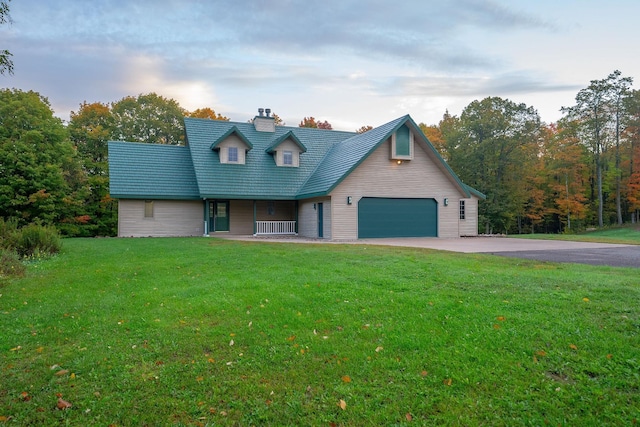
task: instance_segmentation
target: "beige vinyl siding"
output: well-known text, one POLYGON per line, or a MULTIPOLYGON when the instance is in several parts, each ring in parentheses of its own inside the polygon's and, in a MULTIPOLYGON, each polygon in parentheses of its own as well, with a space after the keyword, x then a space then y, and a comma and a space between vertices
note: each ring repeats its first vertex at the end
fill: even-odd
POLYGON ((317 211, 319 202, 323 204, 323 234, 325 239, 331 239, 331 215, 332 217, 331 200, 328 198, 317 198, 313 199, 307 199, 299 202, 298 223, 298 235, 307 238, 318 238, 318 213, 317 211), (316 207, 314 208, 314 203, 316 207))
POLYGON ((331 225, 332 221, 332 216, 331 201, 329 200, 323 203, 323 239, 332 239, 332 229, 331 225))
POLYGON ((253 234, 253 201, 249 200, 230 200, 229 215, 230 225, 228 234, 239 235, 249 235, 253 234))
POLYGON ((478 236, 478 198, 474 197, 472 198, 459 199, 465 201, 465 219, 460 221, 460 236, 478 236))
POLYGON ((145 217, 145 200, 137 200, 119 199, 118 204, 118 237, 146 237, 201 236, 204 232, 203 205, 202 201, 181 201, 153 200, 153 217, 145 217))
POLYGON ((332 205, 332 239, 337 240, 349 240, 357 238, 358 224, 358 202, 363 197, 422 198, 434 198, 438 205, 438 237, 459 237, 459 206, 457 202, 463 194, 446 172, 439 167, 434 159, 425 151, 425 147, 414 139, 414 156, 412 160, 404 161, 400 164, 396 161, 389 158, 391 144, 390 139, 382 144, 340 184, 331 193, 332 205), (347 204, 347 196, 352 196, 352 205, 347 204), (449 198, 449 206, 444 206, 444 198, 449 198))

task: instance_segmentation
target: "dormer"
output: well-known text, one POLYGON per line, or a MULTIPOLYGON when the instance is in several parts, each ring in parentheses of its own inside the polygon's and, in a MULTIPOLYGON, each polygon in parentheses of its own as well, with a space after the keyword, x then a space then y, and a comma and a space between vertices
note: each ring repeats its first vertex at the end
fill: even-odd
POLYGON ((256 131, 261 132, 268 132, 275 133, 275 117, 271 117, 271 111, 268 107, 267 109, 259 108, 258 111, 259 115, 254 117, 253 122, 256 131))
POLYGON ((254 147, 252 145, 248 140, 239 130, 236 126, 233 126, 215 141, 211 146, 211 150, 219 152, 220 163, 227 164, 245 164, 246 160, 246 153, 254 147))
POLYGON ((409 160, 413 159, 414 151, 414 137, 411 131, 407 125, 403 123, 391 137, 391 149, 390 158, 394 160, 409 160))
POLYGON ((284 167, 298 167, 300 163, 300 154, 301 154, 307 151, 306 147, 291 130, 274 141, 265 151, 268 153, 273 155, 276 165, 284 167))

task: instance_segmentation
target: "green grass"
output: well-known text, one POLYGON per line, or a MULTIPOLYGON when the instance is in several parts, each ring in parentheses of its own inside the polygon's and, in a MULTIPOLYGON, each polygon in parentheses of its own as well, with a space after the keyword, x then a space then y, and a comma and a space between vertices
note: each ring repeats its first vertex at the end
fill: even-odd
POLYGON ((0 286, 0 420, 9 425, 346 425, 452 425, 521 426, 558 425, 595 426, 634 425, 640 417, 640 277, 637 269, 546 263, 476 254, 456 254, 429 250, 358 245, 317 245, 263 242, 237 242, 202 238, 158 239, 66 239, 61 254, 50 260, 31 263, 26 276, 0 286), (68 410, 55 410, 58 396, 74 405, 68 410))
POLYGON ((560 240, 571 241, 577 241, 603 243, 625 244, 640 245, 640 226, 637 225, 614 227, 591 231, 588 231, 577 234, 537 234, 515 235, 509 237, 514 237, 534 239, 560 240))

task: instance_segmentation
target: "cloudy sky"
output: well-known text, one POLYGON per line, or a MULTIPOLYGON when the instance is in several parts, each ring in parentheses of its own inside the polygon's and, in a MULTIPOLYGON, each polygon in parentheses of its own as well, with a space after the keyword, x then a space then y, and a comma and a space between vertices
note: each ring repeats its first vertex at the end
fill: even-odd
POLYGON ((436 125, 446 110, 458 116, 471 101, 495 95, 535 107, 545 122, 558 120, 560 107, 573 105, 575 94, 592 80, 604 78, 617 69, 640 85, 640 23, 640 1, 636 0, 259 0, 55 0, 12 0, 9 4, 13 24, 0 26, 0 48, 13 52, 14 76, 0 76, 0 87, 37 91, 48 98, 57 116, 67 120, 83 101, 109 103, 130 95, 152 92, 177 100, 187 110, 208 106, 238 122, 254 117, 259 107, 271 108, 289 125, 297 125, 305 115, 328 121, 337 129, 354 130, 364 125, 376 126, 408 113, 418 122, 436 125))

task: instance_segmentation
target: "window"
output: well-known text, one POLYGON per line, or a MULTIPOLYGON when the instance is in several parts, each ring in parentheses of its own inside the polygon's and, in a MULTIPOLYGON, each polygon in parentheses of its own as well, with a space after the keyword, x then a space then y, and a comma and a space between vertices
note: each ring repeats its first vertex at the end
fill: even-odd
POLYGON ((459 218, 460 220, 464 220, 465 218, 465 202, 466 201, 462 200, 460 202, 459 214, 459 218))
POLYGON ((268 201, 267 206, 267 214, 271 216, 275 215, 275 203, 272 201, 268 201))
POLYGON ((228 147, 228 162, 238 162, 238 148, 236 147, 228 147))
POLYGON ((148 200, 145 201, 144 212, 144 217, 147 218, 154 218, 153 201, 149 200, 148 200))
POLYGON ((293 152, 291 151, 283 151, 283 164, 286 165, 293 165, 293 152))

